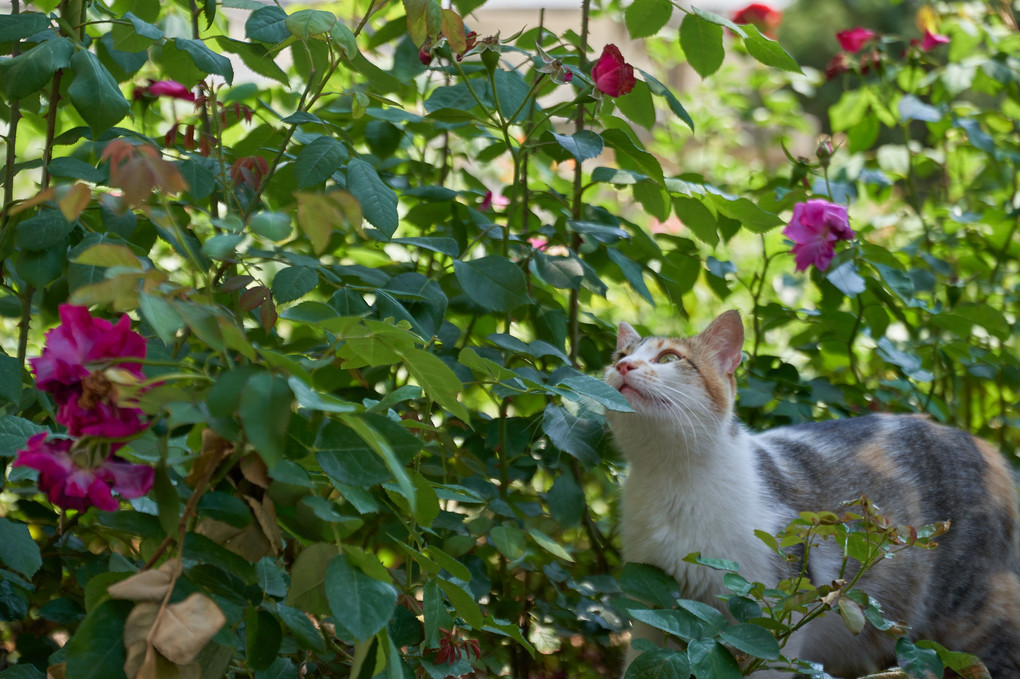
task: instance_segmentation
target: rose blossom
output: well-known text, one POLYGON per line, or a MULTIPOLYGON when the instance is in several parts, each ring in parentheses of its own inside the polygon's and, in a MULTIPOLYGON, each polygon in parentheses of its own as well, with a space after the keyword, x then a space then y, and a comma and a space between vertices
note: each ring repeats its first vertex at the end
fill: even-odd
POLYGON ((48 332, 41 356, 30 360, 38 388, 51 393, 58 406, 57 422, 67 427, 72 436, 92 436, 119 438, 132 435, 144 428, 140 409, 121 406, 118 401, 117 384, 137 382, 143 377, 140 363, 114 361, 110 359, 141 358, 145 356, 145 339, 130 329, 130 319, 126 314, 115 324, 92 317, 87 308, 62 304, 59 309, 61 324, 48 332))
POLYGON ((795 257, 796 271, 804 271, 812 264, 823 271, 829 266, 835 254, 834 245, 838 240, 851 240, 855 234, 849 225, 847 208, 821 199, 812 199, 795 205, 791 222, 784 229, 783 234, 792 240, 795 244, 792 251, 795 257))
POLYGON ((613 97, 619 97, 631 91, 636 83, 633 67, 626 63, 619 49, 614 44, 606 44, 601 55, 594 65, 591 72, 592 79, 597 89, 604 94, 613 97))
POLYGON ((32 468, 39 471, 38 487, 48 495, 52 503, 64 508, 83 511, 94 505, 105 512, 118 510, 118 502, 112 495, 112 490, 129 499, 140 497, 149 492, 154 482, 154 469, 146 465, 128 463, 111 454, 102 458, 105 446, 92 446, 68 439, 47 439, 48 434, 44 431, 29 438, 25 449, 18 452, 14 465, 32 468))
POLYGON ((732 14, 732 21, 737 24, 753 24, 763 35, 775 39, 777 30, 781 22, 782 12, 762 3, 752 3, 732 14))
POLYGON ((486 192, 482 200, 479 205, 479 208, 484 211, 492 210, 494 207, 505 207, 511 202, 506 197, 499 195, 494 195, 491 190, 486 192))
POLYGON ((926 30, 921 43, 921 49, 924 51, 929 51, 942 44, 948 44, 951 39, 947 36, 931 32, 930 30, 926 30))
POLYGON ((178 82, 171 80, 166 80, 154 81, 150 79, 149 85, 143 88, 136 88, 134 94, 135 100, 144 96, 153 98, 157 98, 162 96, 189 101, 195 101, 195 95, 184 85, 178 82))
POLYGON ((874 38, 877 34, 873 31, 869 29, 860 27, 837 32, 836 36, 842 48, 847 51, 853 53, 857 53, 863 46, 867 42, 874 38))

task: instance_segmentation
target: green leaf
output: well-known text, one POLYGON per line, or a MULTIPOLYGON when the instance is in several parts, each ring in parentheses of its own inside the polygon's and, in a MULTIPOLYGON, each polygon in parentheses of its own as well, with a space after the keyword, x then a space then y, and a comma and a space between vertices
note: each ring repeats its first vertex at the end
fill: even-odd
POLYGON ((535 528, 528 528, 527 532, 538 545, 551 554, 570 563, 574 562, 573 557, 568 553, 564 547, 547 535, 535 528))
POLYGON ((672 16, 673 6, 669 0, 634 0, 625 11, 625 22, 631 39, 645 38, 656 34, 663 28, 672 16))
POLYGON ((561 380, 559 384, 567 387, 579 394, 587 397, 601 404, 608 409, 619 412, 635 412, 624 396, 618 391, 601 380, 588 375, 580 374, 569 376, 561 380))
POLYGON ((695 639, 703 635, 703 626, 697 618, 686 611, 678 609, 662 610, 631 609, 627 612, 632 618, 685 640, 695 639))
POLYGON ((288 16, 284 10, 274 5, 270 5, 256 10, 250 15, 245 24, 245 34, 248 39, 266 43, 279 43, 291 37, 291 32, 286 23, 288 16))
POLYGON ((50 20, 45 14, 34 12, 24 12, 17 14, 6 14, 0 15, 0 43, 7 42, 13 42, 33 35, 44 30, 50 26, 50 20))
POLYGON ((456 278, 467 295, 482 307, 495 311, 509 311, 529 302, 526 279, 519 266, 496 254, 469 261, 457 260, 454 264, 456 278))
POLYGON ((597 134, 588 130, 583 130, 572 135, 564 135, 552 133, 558 144, 572 154, 574 158, 581 161, 597 157, 602 153, 604 146, 602 138, 597 134))
POLYGON ((686 654, 682 651, 661 649, 647 651, 639 655, 628 667, 623 679, 688 679, 691 675, 691 668, 686 654))
POLYGON ((748 623, 743 623, 721 631, 720 638, 732 647, 756 657, 775 661, 780 655, 780 646, 775 637, 767 630, 760 626, 748 623))
POLYGON ((286 605, 312 614, 318 617, 329 615, 329 603, 325 587, 327 566, 337 554, 337 548, 334 544, 322 543, 314 543, 302 549, 295 560, 290 573, 290 582, 286 599, 286 605))
POLYGON ((854 634, 858 634, 864 629, 866 622, 865 616, 860 604, 844 596, 839 599, 837 605, 841 616, 848 629, 854 634))
POLYGON ((348 190, 357 200, 361 206, 365 219, 383 233, 388 240, 396 230, 399 223, 396 193, 384 183, 372 165, 360 159, 354 158, 348 164, 346 173, 348 190))
POLYGON ((268 611, 251 608, 245 619, 245 628, 247 663, 252 669, 259 670, 267 669, 276 659, 282 642, 282 629, 279 621, 268 611))
POLYGON ((615 104, 617 108, 626 118, 648 130, 652 130, 656 123, 656 111, 650 88, 644 81, 638 80, 632 90, 627 96, 616 99, 615 104))
POLYGON ((330 12, 312 9, 298 10, 286 18, 285 25, 292 34, 303 40, 329 32, 337 22, 337 17, 330 12))
POLYGON ((77 111, 91 128, 94 137, 122 120, 130 109, 130 105, 121 92, 116 80, 94 54, 86 50, 77 50, 71 58, 71 67, 75 77, 68 89, 69 96, 77 111))
POLYGON ((729 19, 705 10, 700 9, 697 7, 692 7, 693 13, 706 21, 728 28, 739 36, 743 37, 747 35, 744 30, 744 26, 738 25, 729 19))
POLYGON ((280 270, 273 279, 272 290, 275 301, 279 304, 284 304, 300 298, 315 289, 318 283, 318 274, 316 270, 306 266, 292 266, 280 270))
POLYGON ((166 346, 172 346, 177 334, 184 326, 184 320, 174 307, 162 297, 145 293, 139 293, 139 307, 143 316, 166 346))
POLYGON ((680 586, 674 578, 657 567, 647 564, 629 562, 624 565, 620 577, 620 584, 625 593, 650 604, 657 604, 666 608, 673 608, 680 591, 680 586))
POLYGON ((696 14, 688 14, 684 17, 680 30, 680 40, 684 53, 692 67, 702 78, 706 78, 716 72, 722 64, 725 54, 722 38, 724 29, 719 24, 708 21, 696 14))
POLYGON ((22 392, 23 372, 21 362, 15 357, 9 356, 0 351, 0 398, 16 405, 20 402, 22 392))
POLYGON ((463 587, 441 577, 438 581, 440 587, 453 606, 457 614, 466 621, 469 626, 476 629, 482 628, 484 619, 480 609, 471 593, 463 587))
POLYGON ((654 306, 655 304, 654 298, 644 282, 643 275, 643 267, 637 262, 631 259, 615 248, 607 248, 607 253, 609 257, 619 268, 632 289, 654 306))
POLYGON ((297 183, 297 188, 302 189, 323 183, 337 170, 348 155, 346 146, 332 137, 325 135, 321 135, 304 147, 295 160, 294 169, 294 176, 297 183))
POLYGON ((499 552, 510 561, 515 561, 521 558, 525 555, 526 549, 525 534, 518 528, 511 525, 500 525, 492 528, 489 532, 489 539, 499 552))
POLYGON ((702 640, 698 639, 690 641, 687 649, 693 675, 698 679, 741 679, 742 675, 739 665, 726 647, 713 640, 702 640))
POLYGON ((330 561, 326 570, 325 586, 327 599, 335 621, 358 641, 367 641, 384 627, 389 620, 396 605, 397 592, 391 583, 381 581, 371 577, 351 565, 345 555, 339 555, 330 561))
POLYGON ((203 73, 221 75, 230 85, 233 80, 233 69, 229 59, 212 51, 203 41, 183 38, 174 38, 174 44, 178 49, 188 54, 195 66, 203 73))
POLYGON ((2 73, 8 101, 22 98, 42 89, 50 80, 55 72, 68 66, 74 50, 73 43, 66 38, 60 37, 44 41, 12 59, 5 64, 2 73))
POLYGON ((582 419, 571 414, 561 407, 549 403, 545 409, 542 422, 542 431, 557 448, 569 454, 588 466, 598 465, 600 458, 594 447, 594 442, 602 435, 601 427, 595 421, 582 419))
POLYGON ((622 130, 613 128, 602 131, 602 139, 619 153, 618 158, 623 165, 628 158, 639 169, 660 185, 664 185, 664 176, 659 160, 654 156, 636 145, 634 141, 622 130))
MULTIPOLYGON (((314 446, 318 449, 316 459, 323 472, 332 479, 345 484, 367 488, 388 480, 393 477, 384 460, 352 429, 338 422, 328 422, 319 434, 314 446)), ((403 440, 397 442, 394 451, 401 459, 409 459, 421 449, 419 441, 412 436, 414 449, 405 454, 401 447, 403 440)))
POLYGON ((370 418, 356 416, 351 414, 341 414, 340 418, 347 426, 355 431, 358 435, 384 462, 397 481, 403 495, 410 504, 414 505, 416 492, 413 484, 402 460, 398 457, 396 452, 391 446, 387 438, 380 434, 378 429, 370 424, 370 418))
POLYGON ((744 39, 744 44, 751 56, 764 65, 795 73, 802 73, 800 66, 792 56, 781 47, 779 43, 762 35, 753 24, 747 24, 743 26, 747 35, 744 39))
POLYGON ((639 70, 642 75, 652 94, 664 98, 671 111, 681 119, 688 127, 693 132, 695 128, 694 122, 684 107, 671 90, 656 79, 647 73, 639 70))
POLYGON ((248 225, 252 231, 257 234, 275 242, 279 242, 285 240, 292 233, 291 219, 290 215, 280 212, 273 212, 261 211, 253 215, 248 225))
POLYGON ((66 675, 78 679, 114 679, 125 677, 123 667, 125 659, 125 650, 123 642, 123 634, 126 619, 134 605, 132 601, 110 599, 99 605, 87 615, 66 646, 66 675))
POLYGON ((70 156, 65 156, 52 159, 47 167, 51 176, 80 179, 93 183, 102 183, 106 181, 107 177, 106 173, 96 168, 91 164, 70 156))
POLYGON ((0 458, 15 456, 18 451, 24 448, 27 441, 31 436, 49 430, 25 419, 13 415, 0 416, 0 458))
POLYGON ((311 650, 326 653, 326 647, 321 633, 306 615, 298 609, 282 604, 277 604, 277 611, 282 621, 290 630, 300 645, 311 650))
POLYGON ((43 209, 33 216, 18 223, 15 231, 17 245, 29 251, 43 251, 58 245, 64 243, 74 227, 75 222, 69 222, 59 210, 43 209))
POLYGON ((862 292, 866 289, 865 281, 858 272, 855 264, 851 259, 829 271, 826 275, 826 279, 830 281, 833 285, 848 297, 854 297, 862 292))
POLYGON ((732 200, 716 194, 711 194, 711 200, 718 211, 724 215, 741 222, 741 225, 755 233, 765 233, 784 223, 778 215, 765 211, 746 198, 737 198, 732 200))
POLYGON ((912 679, 936 679, 942 677, 944 673, 944 668, 936 651, 919 647, 912 642, 905 638, 899 638, 895 646, 897 664, 912 679))
POLYGON ((115 22, 111 29, 113 47, 119 51, 131 53, 146 50, 156 40, 161 39, 164 35, 163 31, 157 27, 141 19, 131 12, 126 12, 122 18, 127 21, 115 22))
POLYGON ((441 360, 433 354, 427 351, 419 349, 408 349, 400 352, 405 367, 414 379, 424 390, 429 397, 456 416, 467 422, 470 418, 466 409, 458 400, 458 395, 463 386, 460 380, 452 370, 441 360))
POLYGON ((291 416, 291 404, 293 400, 293 394, 285 378, 265 372, 259 372, 249 378, 241 395, 240 406, 240 419, 250 442, 270 469, 283 458, 287 435, 287 429, 291 416))
POLYGON ((9 568, 22 574, 31 579, 42 565, 42 561, 39 547, 32 538, 26 524, 6 518, 0 517, 0 542, 3 546, 3 550, 0 550, 0 561, 9 568))

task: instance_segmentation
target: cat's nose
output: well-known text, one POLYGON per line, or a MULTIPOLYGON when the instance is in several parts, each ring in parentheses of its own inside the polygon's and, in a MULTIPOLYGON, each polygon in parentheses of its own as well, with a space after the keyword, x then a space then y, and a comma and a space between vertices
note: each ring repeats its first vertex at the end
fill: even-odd
POLYGON ((616 369, 621 376, 625 375, 636 367, 631 362, 624 360, 620 360, 616 365, 616 369))

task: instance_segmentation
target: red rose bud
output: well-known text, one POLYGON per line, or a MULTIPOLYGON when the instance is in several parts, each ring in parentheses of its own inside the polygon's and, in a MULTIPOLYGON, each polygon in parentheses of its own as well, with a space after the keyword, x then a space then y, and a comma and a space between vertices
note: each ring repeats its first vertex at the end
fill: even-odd
POLYGON ((619 97, 631 91, 636 83, 633 67, 626 63, 618 48, 612 44, 608 44, 604 48, 600 57, 593 67, 591 73, 593 82, 599 91, 611 97, 619 97))
POLYGON ((732 21, 737 24, 752 24, 764 35, 774 39, 782 18, 782 12, 762 3, 752 3, 732 14, 732 21))
POLYGON ((848 70, 849 68, 846 53, 844 52, 840 52, 834 55, 825 68, 825 75, 827 80, 832 80, 848 70))
POLYGON ((875 32, 869 29, 860 27, 837 32, 836 36, 842 48, 847 51, 853 53, 860 51, 863 45, 877 36, 875 32))

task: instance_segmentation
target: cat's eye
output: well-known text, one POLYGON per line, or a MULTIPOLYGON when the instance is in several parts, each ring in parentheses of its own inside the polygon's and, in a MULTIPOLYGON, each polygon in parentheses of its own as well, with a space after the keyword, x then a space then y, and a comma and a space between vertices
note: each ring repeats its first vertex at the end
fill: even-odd
POLYGON ((656 358, 656 363, 661 364, 665 364, 674 362, 682 360, 683 357, 677 353, 672 351, 665 351, 656 358))

